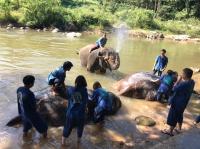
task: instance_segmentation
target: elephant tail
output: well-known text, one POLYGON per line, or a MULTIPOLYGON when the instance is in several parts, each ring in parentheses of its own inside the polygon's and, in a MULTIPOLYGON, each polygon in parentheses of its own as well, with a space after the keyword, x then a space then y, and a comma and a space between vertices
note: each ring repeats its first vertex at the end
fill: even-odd
POLYGON ((6 126, 13 127, 14 126, 22 123, 22 117, 19 115, 15 117, 10 120, 6 125, 6 126))

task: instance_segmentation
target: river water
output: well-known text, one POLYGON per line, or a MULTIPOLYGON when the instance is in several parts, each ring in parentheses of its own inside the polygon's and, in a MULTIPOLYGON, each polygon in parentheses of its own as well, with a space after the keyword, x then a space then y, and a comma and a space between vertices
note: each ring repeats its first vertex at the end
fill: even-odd
MULTIPOLYGON (((132 39, 126 38, 121 45, 120 50, 121 65, 118 71, 112 72, 108 72, 104 75, 94 74, 88 72, 80 66, 79 56, 76 53, 76 51, 87 44, 94 43, 98 36, 96 35, 84 35, 79 38, 71 39, 67 38, 64 34, 60 33, 40 32, 30 31, 26 32, 18 30, 8 31, 4 29, 0 29, 0 116, 0 149, 15 149, 22 148, 26 149, 35 148, 40 149, 53 148, 61 148, 60 143, 62 131, 62 127, 58 128, 50 128, 49 132, 49 136, 47 140, 42 140, 34 130, 29 137, 25 141, 22 137, 22 128, 9 128, 5 127, 6 122, 17 114, 16 97, 16 89, 22 85, 21 81, 24 75, 33 73, 36 77, 35 85, 32 90, 37 91, 47 87, 46 79, 49 72, 61 65, 64 61, 69 60, 73 62, 74 66, 69 73, 68 71, 66 83, 72 85, 77 75, 81 74, 85 76, 88 82, 88 88, 92 88, 92 83, 97 80, 101 82, 106 89, 113 91, 112 86, 116 81, 131 73, 142 71, 151 71, 155 57, 160 53, 160 49, 164 48, 167 49, 167 54, 169 58, 169 62, 168 69, 172 69, 180 72, 183 67, 197 67, 200 62, 200 48, 199 44, 191 43, 179 43, 172 41, 151 41, 143 39, 132 39)), ((106 149, 119 148, 132 148, 130 147, 141 148, 150 147, 168 138, 162 135, 159 130, 164 127, 167 113, 167 107, 158 103, 121 97, 122 103, 122 107, 118 113, 114 116, 107 118, 104 126, 87 125, 84 133, 82 142, 80 146, 76 146, 76 132, 73 132, 69 139, 68 148, 82 148, 87 149, 102 148, 106 149), (150 128, 135 125, 134 119, 138 115, 144 115, 149 116, 157 120, 157 126, 150 128)), ((192 101, 196 106, 190 106, 190 110, 186 112, 186 123, 184 126, 185 130, 191 127, 193 115, 200 112, 195 97, 192 101)), ((113 34, 108 36, 108 46, 116 48, 117 37, 113 34)))

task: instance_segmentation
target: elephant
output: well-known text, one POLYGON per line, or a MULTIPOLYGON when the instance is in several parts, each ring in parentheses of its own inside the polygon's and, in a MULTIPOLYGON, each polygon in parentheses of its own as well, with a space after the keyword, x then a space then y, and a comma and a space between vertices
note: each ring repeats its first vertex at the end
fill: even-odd
MULTIPOLYGON (((57 95, 53 95, 51 89, 49 88, 42 90, 35 93, 37 101, 37 110, 43 119, 47 122, 49 126, 56 127, 63 126, 65 121, 65 117, 67 106, 67 100, 57 95)), ((109 101, 110 99, 112 104, 112 108, 111 112, 105 114, 108 115, 113 115, 119 110, 121 106, 121 102, 119 97, 118 97, 114 94, 110 92, 109 93, 109 101)), ((12 127, 21 123, 22 122, 21 118, 22 117, 18 115, 10 120, 6 125, 7 126, 12 127)), ((88 89, 88 91, 89 97, 93 91, 88 89)), ((71 87, 69 86, 66 88, 68 89, 71 87)), ((87 111, 86 113, 86 118, 87 116, 87 111)))
POLYGON ((152 82, 151 80, 155 80, 159 79, 159 77, 149 72, 138 72, 140 73, 135 73, 126 77, 123 79, 114 84, 113 87, 117 91, 119 95, 123 95, 129 97, 140 99, 155 100, 156 98, 156 94, 159 87, 159 83, 152 82))
POLYGON ((119 55, 114 49, 110 48, 102 48, 95 50, 91 52, 89 51, 96 45, 94 44, 90 44, 80 49, 79 53, 81 64, 82 66, 87 68, 88 71, 93 72, 100 71, 101 73, 105 73, 107 68, 108 69, 110 70, 110 71, 118 69, 120 65, 120 59, 119 55), (105 58, 106 56, 106 60, 105 58))

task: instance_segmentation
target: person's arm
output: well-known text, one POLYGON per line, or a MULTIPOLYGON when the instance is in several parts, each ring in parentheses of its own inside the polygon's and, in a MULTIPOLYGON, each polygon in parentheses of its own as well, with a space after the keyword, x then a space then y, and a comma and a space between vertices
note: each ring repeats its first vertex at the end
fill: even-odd
POLYGON ((157 56, 154 63, 153 68, 154 71, 156 65, 158 61, 159 56, 157 56))

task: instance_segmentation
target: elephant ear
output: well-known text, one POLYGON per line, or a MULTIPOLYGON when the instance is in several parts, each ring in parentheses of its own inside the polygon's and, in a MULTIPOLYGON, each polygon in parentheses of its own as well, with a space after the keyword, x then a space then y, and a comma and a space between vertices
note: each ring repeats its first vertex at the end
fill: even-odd
POLYGON ((87 60, 87 69, 89 72, 94 65, 96 60, 97 60, 98 56, 99 50, 94 50, 96 51, 91 52, 88 57, 87 60))

